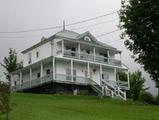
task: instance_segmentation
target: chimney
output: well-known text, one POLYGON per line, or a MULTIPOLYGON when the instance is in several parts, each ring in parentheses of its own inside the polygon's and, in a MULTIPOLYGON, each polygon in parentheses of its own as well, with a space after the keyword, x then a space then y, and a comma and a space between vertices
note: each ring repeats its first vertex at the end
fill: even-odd
POLYGON ((46 37, 42 37, 41 40, 41 42, 47 39, 46 37))

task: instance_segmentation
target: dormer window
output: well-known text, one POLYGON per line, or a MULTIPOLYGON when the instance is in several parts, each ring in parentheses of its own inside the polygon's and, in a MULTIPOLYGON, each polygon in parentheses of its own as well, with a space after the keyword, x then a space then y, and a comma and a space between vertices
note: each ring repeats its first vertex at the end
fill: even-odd
POLYGON ((39 58, 39 51, 37 51, 36 54, 36 58, 39 58))
POLYGON ((87 36, 85 36, 84 39, 85 41, 89 41, 90 43, 91 39, 87 36))

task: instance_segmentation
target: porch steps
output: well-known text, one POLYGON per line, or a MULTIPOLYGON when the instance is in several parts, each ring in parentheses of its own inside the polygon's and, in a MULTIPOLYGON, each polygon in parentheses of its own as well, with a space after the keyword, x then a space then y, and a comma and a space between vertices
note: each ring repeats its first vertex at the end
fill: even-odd
POLYGON ((102 85, 100 85, 93 80, 91 79, 89 79, 89 84, 94 91, 98 93, 98 95, 102 97, 105 96, 109 96, 113 98, 117 98, 120 99, 118 98, 125 100, 126 100, 126 92, 122 90, 121 89, 119 86, 113 86, 113 84, 108 83, 104 81, 102 81, 102 85))

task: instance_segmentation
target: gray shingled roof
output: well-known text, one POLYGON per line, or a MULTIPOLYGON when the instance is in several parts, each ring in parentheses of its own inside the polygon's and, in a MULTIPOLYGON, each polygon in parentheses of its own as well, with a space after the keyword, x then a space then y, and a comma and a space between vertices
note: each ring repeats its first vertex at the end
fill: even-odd
POLYGON ((60 38, 65 38, 73 40, 85 41, 83 39, 84 36, 88 35, 91 39, 93 44, 95 44, 99 45, 103 47, 105 47, 109 49, 117 51, 117 49, 113 47, 108 45, 105 43, 100 42, 88 31, 82 34, 77 33, 73 31, 65 30, 63 31, 61 31, 46 39, 42 41, 41 41, 38 43, 27 49, 21 52, 24 53, 25 53, 43 44, 47 42, 52 40, 57 37, 60 38))
POLYGON ((61 31, 55 34, 55 36, 67 38, 74 39, 76 39, 80 34, 73 31, 65 30, 63 31, 61 31))

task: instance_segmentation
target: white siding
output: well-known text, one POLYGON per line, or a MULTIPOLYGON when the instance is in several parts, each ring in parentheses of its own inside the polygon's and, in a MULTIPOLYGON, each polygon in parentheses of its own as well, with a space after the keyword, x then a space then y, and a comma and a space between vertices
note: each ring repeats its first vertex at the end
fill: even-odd
POLYGON ((28 62, 28 54, 31 53, 32 62, 30 63, 32 64, 37 62, 50 56, 51 56, 51 42, 48 42, 44 44, 30 51, 29 51, 23 55, 23 66, 25 67, 29 65, 28 62), (39 56, 37 59, 36 55, 36 52, 39 52, 39 56))

